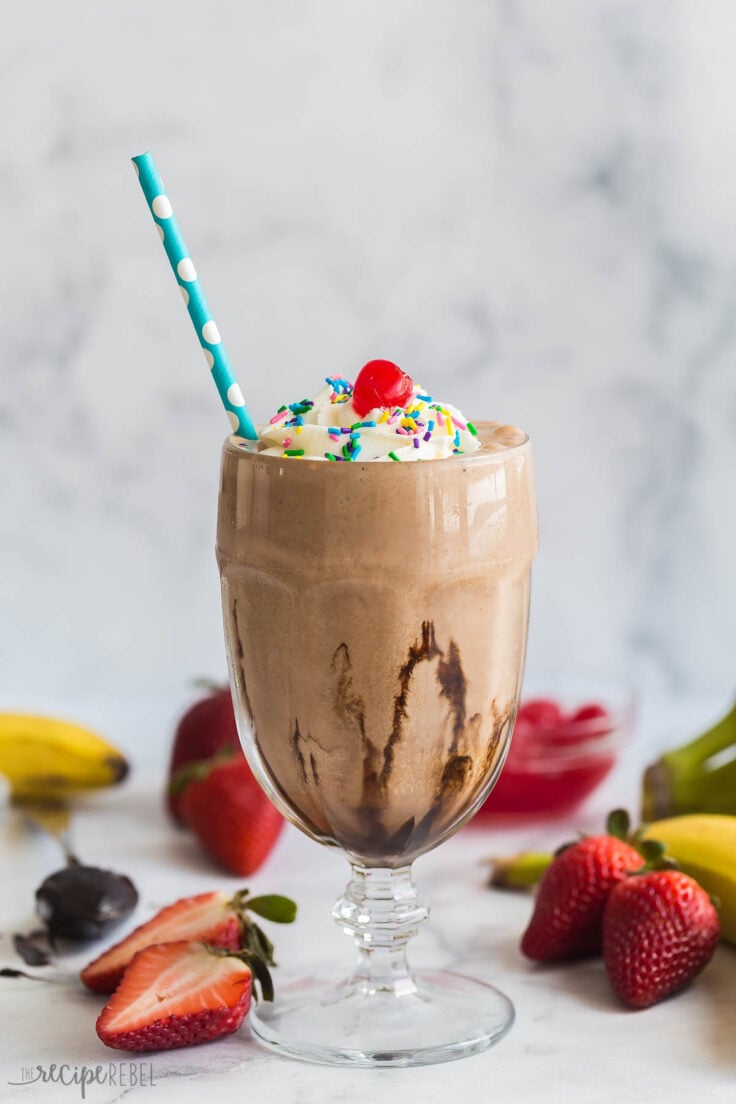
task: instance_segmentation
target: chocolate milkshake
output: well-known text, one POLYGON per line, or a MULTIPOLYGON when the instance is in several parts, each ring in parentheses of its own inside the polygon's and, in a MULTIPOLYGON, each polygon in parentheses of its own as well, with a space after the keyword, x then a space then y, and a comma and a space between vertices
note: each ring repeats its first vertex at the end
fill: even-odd
POLYGON ((520 430, 490 422, 473 427, 454 408, 435 403, 416 387, 397 404, 361 410, 347 381, 329 380, 326 394, 281 409, 255 447, 233 437, 224 445, 217 541, 230 672, 242 740, 273 800, 301 829, 325 844, 339 846, 364 867, 403 867, 458 828, 484 800, 503 763, 514 718, 525 649, 531 564, 538 538, 530 443, 520 430))

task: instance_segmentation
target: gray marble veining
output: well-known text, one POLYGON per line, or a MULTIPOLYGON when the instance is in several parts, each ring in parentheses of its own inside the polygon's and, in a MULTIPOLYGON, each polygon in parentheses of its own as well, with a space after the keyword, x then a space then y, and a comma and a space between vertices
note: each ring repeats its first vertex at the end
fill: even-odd
POLYGON ((736 614, 734 476, 736 466, 735 187, 731 105, 736 87, 730 51, 736 12, 726 0, 599 1, 405 0, 181 4, 30 0, 5 7, 0 54, 3 141, 0 145, 0 334, 0 690, 5 698, 41 683, 52 690, 168 686, 224 668, 212 546, 219 445, 227 427, 129 166, 130 154, 153 149, 256 419, 312 390, 326 373, 352 374, 370 356, 387 355, 470 414, 518 421, 535 439, 543 539, 536 571, 529 669, 596 671, 654 686, 732 690, 736 614))

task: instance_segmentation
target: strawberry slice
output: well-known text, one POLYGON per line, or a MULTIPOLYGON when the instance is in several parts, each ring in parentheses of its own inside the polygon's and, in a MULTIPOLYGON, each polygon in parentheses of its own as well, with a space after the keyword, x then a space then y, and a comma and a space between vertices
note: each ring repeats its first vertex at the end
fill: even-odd
POLYGON ((217 891, 182 899, 165 908, 87 965, 81 972, 81 979, 86 987, 96 992, 111 993, 117 986, 136 953, 149 946, 172 941, 199 941, 230 951, 245 948, 260 955, 268 964, 273 964, 273 948, 263 931, 246 915, 250 910, 274 922, 289 923, 296 917, 296 906, 287 898, 275 895, 249 898, 247 890, 241 890, 231 898, 226 893, 217 891))
POLYGON ((96 1030, 99 1037, 108 1047, 128 1051, 159 1051, 206 1042, 237 1031, 250 1007, 253 972, 250 964, 242 958, 212 948, 201 942, 177 941, 150 946, 135 954, 120 984, 97 1020, 96 1030))
POLYGON ((232 902, 224 892, 210 892, 180 900, 161 910, 150 920, 138 927, 124 939, 110 948, 83 969, 81 979, 88 988, 98 992, 111 993, 119 983, 127 966, 137 952, 151 945, 169 941, 198 940, 231 950, 238 950, 241 939, 241 919, 232 906, 232 902))

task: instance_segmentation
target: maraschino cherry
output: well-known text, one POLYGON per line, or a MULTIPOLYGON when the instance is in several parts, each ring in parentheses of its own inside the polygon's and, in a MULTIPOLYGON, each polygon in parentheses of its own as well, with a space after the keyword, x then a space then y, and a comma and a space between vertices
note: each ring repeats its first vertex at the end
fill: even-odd
POLYGON ((405 407, 413 393, 413 380, 392 361, 378 359, 367 362, 360 371, 355 381, 352 400, 358 415, 363 416, 371 410, 378 407, 405 407))

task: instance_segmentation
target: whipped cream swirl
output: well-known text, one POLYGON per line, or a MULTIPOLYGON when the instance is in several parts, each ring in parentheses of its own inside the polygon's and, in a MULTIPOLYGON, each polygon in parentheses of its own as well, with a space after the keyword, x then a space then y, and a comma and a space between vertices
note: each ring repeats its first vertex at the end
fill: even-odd
POLYGON ((480 446, 475 427, 452 405, 439 402, 416 385, 406 405, 399 407, 378 407, 363 415, 358 414, 352 402, 353 386, 348 380, 328 377, 325 385, 314 398, 283 406, 258 433, 264 454, 317 460, 338 461, 411 461, 441 459, 476 451, 480 446))

